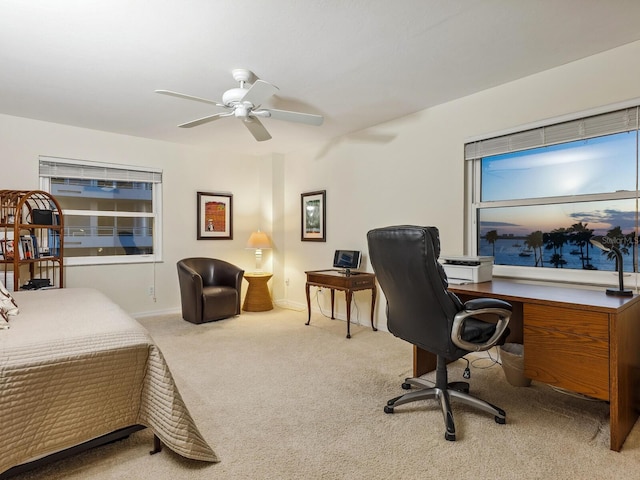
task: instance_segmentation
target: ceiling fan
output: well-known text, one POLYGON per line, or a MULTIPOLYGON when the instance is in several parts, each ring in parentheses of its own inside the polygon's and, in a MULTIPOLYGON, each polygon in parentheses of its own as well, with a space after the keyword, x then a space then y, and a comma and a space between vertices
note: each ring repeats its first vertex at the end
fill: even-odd
POLYGON ((247 69, 233 69, 232 74, 234 79, 239 82, 240 86, 226 91, 222 96, 222 103, 199 97, 166 90, 155 90, 156 93, 211 104, 229 111, 222 113, 215 113, 177 126, 183 128, 190 128, 226 117, 233 116, 240 119, 257 141, 264 141, 272 138, 262 123, 258 118, 268 118, 317 126, 322 125, 323 117, 318 115, 260 107, 262 103, 278 91, 278 87, 261 80, 256 80, 248 89, 246 85, 255 75, 247 69))

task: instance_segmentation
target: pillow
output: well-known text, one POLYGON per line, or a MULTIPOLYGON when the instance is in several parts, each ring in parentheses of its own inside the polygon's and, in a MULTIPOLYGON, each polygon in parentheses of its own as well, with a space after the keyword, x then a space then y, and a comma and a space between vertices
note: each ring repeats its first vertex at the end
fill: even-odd
POLYGON ((18 315, 19 311, 18 307, 15 301, 8 290, 4 286, 0 280, 0 310, 3 310, 5 315, 18 315))
POLYGON ((2 306, 0 306, 0 330, 10 328, 8 320, 8 315, 6 312, 5 308, 2 306))

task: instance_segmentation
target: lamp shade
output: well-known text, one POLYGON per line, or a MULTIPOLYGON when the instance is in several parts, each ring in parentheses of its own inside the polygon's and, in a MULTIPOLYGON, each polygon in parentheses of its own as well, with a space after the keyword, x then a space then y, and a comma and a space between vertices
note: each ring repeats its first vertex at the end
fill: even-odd
POLYGON ((268 237, 265 233, 258 230, 259 231, 251 233, 251 234, 247 243, 247 248, 258 249, 271 249, 271 243, 268 237))

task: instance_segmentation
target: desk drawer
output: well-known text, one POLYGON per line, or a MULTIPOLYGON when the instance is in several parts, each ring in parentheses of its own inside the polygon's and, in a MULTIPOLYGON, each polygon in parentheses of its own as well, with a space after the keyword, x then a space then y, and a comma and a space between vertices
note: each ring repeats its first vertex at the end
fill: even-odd
POLYGON ((609 316, 605 313, 557 307, 527 304, 524 308, 524 313, 527 325, 539 327, 571 334, 590 336, 608 341, 609 331, 609 316))
POLYGON ((353 288, 368 289, 372 288, 375 284, 375 277, 356 277, 351 279, 351 287, 353 288))
POLYGON ((609 316, 603 313, 576 310, 565 308, 526 304, 524 308, 525 375, 532 379, 604 400, 609 400, 609 349, 608 330, 609 316))

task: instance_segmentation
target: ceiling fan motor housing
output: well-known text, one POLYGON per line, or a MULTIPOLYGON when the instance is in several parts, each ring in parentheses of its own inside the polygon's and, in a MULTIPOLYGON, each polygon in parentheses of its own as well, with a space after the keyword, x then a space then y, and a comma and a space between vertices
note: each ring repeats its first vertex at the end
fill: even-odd
POLYGON ((240 102, 245 95, 249 89, 239 88, 234 88, 229 90, 228 90, 223 94, 222 98, 223 104, 232 107, 240 102))

